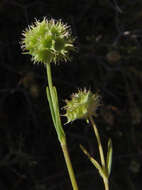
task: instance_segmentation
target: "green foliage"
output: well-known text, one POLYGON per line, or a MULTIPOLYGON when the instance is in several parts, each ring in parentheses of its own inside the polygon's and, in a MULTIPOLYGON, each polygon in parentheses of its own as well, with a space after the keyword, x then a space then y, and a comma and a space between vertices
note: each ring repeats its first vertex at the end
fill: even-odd
POLYGON ((85 153, 83 154, 86 154, 88 158, 96 168, 99 172, 100 176, 105 179, 107 179, 108 178, 107 173, 105 169, 106 168, 104 168, 92 157, 82 145, 80 145, 81 150, 85 153))
POLYGON ((110 138, 108 141, 108 148, 107 157, 106 164, 108 176, 109 176, 111 172, 112 162, 112 142, 110 138))

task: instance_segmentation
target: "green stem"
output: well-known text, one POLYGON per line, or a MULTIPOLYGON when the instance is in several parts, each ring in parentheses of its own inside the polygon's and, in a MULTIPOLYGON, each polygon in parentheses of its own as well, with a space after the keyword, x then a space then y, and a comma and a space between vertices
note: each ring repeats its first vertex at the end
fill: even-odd
POLYGON ((78 186, 77 183, 73 169, 70 158, 68 150, 66 141, 66 137, 64 133, 64 131, 62 127, 60 118, 59 111, 58 101, 57 92, 55 97, 55 87, 53 87, 52 78, 51 68, 50 63, 48 63, 46 64, 47 74, 49 88, 50 98, 51 99, 50 104, 50 110, 51 108, 53 122, 57 133, 58 137, 63 153, 65 160, 69 175, 70 179, 72 184, 73 190, 78 190, 78 186))
POLYGON ((61 144, 62 149, 64 156, 65 160, 69 175, 70 179, 72 184, 73 190, 78 190, 78 187, 74 172, 74 170, 73 170, 70 158, 68 151, 68 149, 66 141, 65 142, 61 144))
POLYGON ((52 87, 53 89, 52 76, 50 63, 48 63, 46 64, 47 76, 49 88, 51 94, 52 102, 53 103, 54 99, 53 101, 53 96, 52 93, 53 95, 52 87))
POLYGON ((104 169, 105 167, 105 163, 104 154, 101 142, 98 130, 92 117, 91 115, 89 118, 89 120, 90 120, 94 130, 97 140, 99 151, 101 162, 101 163, 104 169))
POLYGON ((48 83, 50 90, 53 85, 52 80, 51 68, 50 63, 47 63, 46 65, 47 73, 48 83))
POLYGON ((109 190, 109 184, 108 179, 103 179, 104 185, 105 186, 105 190, 109 190))

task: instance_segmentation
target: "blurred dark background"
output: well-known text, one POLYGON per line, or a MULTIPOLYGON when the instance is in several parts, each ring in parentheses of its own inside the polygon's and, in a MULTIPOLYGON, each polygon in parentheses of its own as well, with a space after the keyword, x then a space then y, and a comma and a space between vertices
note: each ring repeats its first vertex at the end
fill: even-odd
MULTIPOLYGON (((78 51, 72 55, 72 61, 69 63, 61 63, 58 66, 52 65, 53 77, 54 84, 56 85, 59 95, 60 106, 63 107, 65 104, 64 100, 69 98, 70 94, 77 91, 78 88, 85 88, 90 89, 94 92, 99 91, 103 100, 103 104, 98 111, 98 116, 95 120, 99 130, 105 151, 107 146, 107 141, 110 136, 113 142, 113 159, 112 172, 110 180, 110 190, 140 190, 142 185, 142 100, 141 96, 142 92, 142 0, 77 0, 37 0, 33 1, 29 0, 1 0, 0 3, 0 190, 72 190, 61 150, 51 119, 45 89, 47 82, 45 69, 43 65, 33 65, 31 61, 31 57, 27 55, 23 55, 20 45, 22 31, 36 19, 43 19, 43 17, 60 19, 71 26, 73 35, 76 39, 75 45, 78 51)), ((83 144, 95 159, 99 159, 96 139, 91 128, 83 121, 76 121, 71 124, 64 126, 67 136, 69 150, 79 185, 80 190, 104 189, 102 181, 97 171, 80 149, 78 144, 83 144)), ((62 118, 62 123, 66 122, 65 118, 62 118)), ((64 114, 63 109, 60 114, 64 114)))

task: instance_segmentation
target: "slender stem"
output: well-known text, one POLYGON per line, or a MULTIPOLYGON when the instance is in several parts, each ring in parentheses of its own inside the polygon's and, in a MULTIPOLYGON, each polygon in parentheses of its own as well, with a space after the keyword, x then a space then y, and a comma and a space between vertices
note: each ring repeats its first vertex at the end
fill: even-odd
POLYGON ((45 64, 47 65, 46 70, 47 68, 47 74, 49 89, 51 96, 51 103, 53 107, 53 110, 55 114, 55 118, 54 118, 55 120, 54 125, 56 125, 55 128, 58 136, 63 153, 65 160, 69 175, 70 179, 72 184, 73 190, 78 190, 78 186, 77 183, 73 169, 70 158, 67 146, 66 139, 64 132, 64 130, 62 128, 59 116, 60 115, 55 113, 57 113, 55 110, 59 109, 57 104, 55 103, 56 101, 54 99, 55 96, 53 94, 53 90, 52 75, 51 70, 50 63, 45 64), (59 137, 63 137, 61 138, 59 138, 59 137))
MULTIPOLYGON (((101 142, 98 130, 92 117, 91 115, 89 118, 89 120, 90 120, 92 125, 97 139, 99 151, 101 162, 103 168, 105 169, 105 163, 104 154, 101 142)), ((103 177, 103 179, 105 190, 109 190, 109 182, 107 177, 103 177)))
POLYGON ((68 171, 70 179, 72 184, 73 190, 78 190, 78 187, 74 172, 74 170, 73 170, 70 158, 68 151, 67 145, 66 141, 62 144, 61 145, 62 149, 66 163, 66 164, 68 171))
POLYGON ((89 120, 90 120, 94 130, 97 140, 99 151, 101 162, 101 163, 104 169, 105 167, 105 163, 104 154, 101 142, 98 130, 92 117, 91 115, 89 118, 89 120))
MULTIPOLYGON (((51 73, 51 66, 50 66, 50 63, 48 63, 46 64, 46 70, 47 70, 48 85, 49 85, 50 92, 52 93, 52 87, 53 87, 53 83, 52 83, 52 73, 51 73)), ((52 95, 52 94, 51 94, 52 95)), ((52 98, 52 97, 51 97, 52 98)))
POLYGON ((105 190, 109 190, 109 184, 108 179, 103 179, 104 185, 105 186, 105 190))
MULTIPOLYGON (((51 99, 54 112, 55 112, 56 108, 55 102, 53 94, 53 87, 52 78, 51 67, 50 63, 47 63, 46 65, 47 75, 49 90, 51 95, 51 99)), ((56 120, 55 117, 54 119, 56 120)))

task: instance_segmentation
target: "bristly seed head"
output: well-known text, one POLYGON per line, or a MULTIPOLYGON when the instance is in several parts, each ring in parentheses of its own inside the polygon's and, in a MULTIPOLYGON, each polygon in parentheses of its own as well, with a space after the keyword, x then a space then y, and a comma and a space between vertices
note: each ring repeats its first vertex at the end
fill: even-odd
POLYGON ((71 95, 71 100, 65 100, 66 104, 66 106, 64 108, 66 111, 65 115, 63 115, 67 117, 67 123, 68 123, 77 119, 88 119, 89 116, 96 116, 96 112, 97 108, 101 105, 100 99, 101 99, 100 95, 98 93, 94 94, 89 90, 83 89, 85 90, 80 90, 76 93, 71 95))
POLYGON ((69 60, 69 52, 70 50, 74 50, 74 48, 73 44, 74 40, 71 35, 71 32, 70 27, 65 24, 62 23, 61 20, 53 20, 55 19, 47 20, 45 17, 41 22, 36 20, 34 24, 30 26, 23 32, 22 47, 23 50, 26 51, 25 54, 30 54, 34 63, 44 63, 44 64, 53 62, 56 63, 60 61, 65 61, 69 60))

